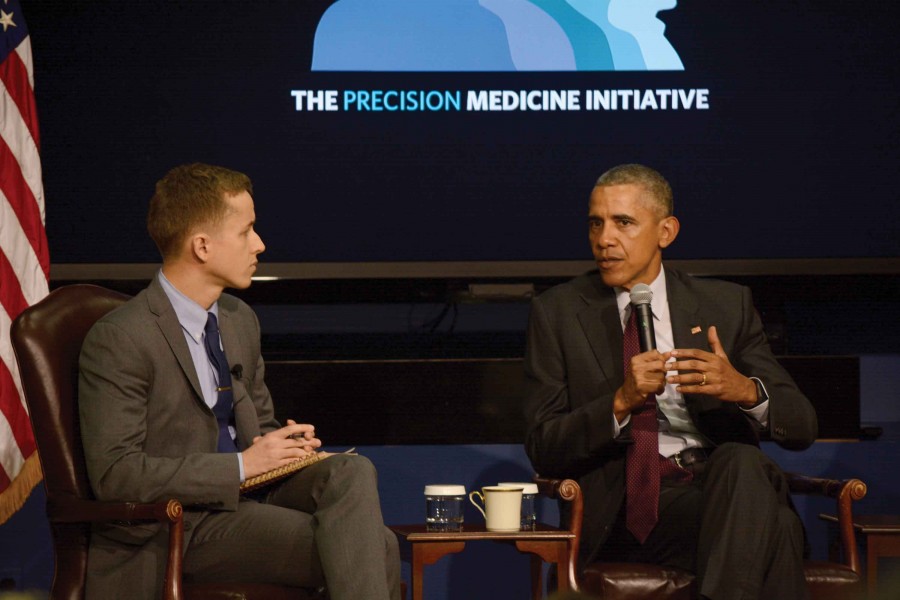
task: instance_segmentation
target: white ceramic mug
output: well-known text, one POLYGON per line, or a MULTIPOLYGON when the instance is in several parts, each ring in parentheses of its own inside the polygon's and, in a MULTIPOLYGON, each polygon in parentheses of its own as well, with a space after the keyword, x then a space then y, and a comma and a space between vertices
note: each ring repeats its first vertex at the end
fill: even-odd
POLYGON ((503 487, 519 487, 523 488, 520 525, 522 530, 534 530, 536 523, 536 510, 535 501, 539 491, 536 483, 526 482, 501 482, 496 485, 503 487))
POLYGON ((479 491, 474 491, 469 494, 470 502, 484 515, 487 531, 519 531, 522 495, 523 488, 519 487, 486 486, 479 491), (484 509, 474 500, 476 495, 484 505, 484 509))

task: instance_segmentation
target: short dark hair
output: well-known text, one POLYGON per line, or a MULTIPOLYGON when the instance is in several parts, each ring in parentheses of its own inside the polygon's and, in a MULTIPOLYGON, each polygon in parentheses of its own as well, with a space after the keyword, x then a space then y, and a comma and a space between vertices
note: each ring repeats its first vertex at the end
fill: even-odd
POLYGON ((657 171, 649 167, 638 164, 624 164, 609 169, 598 178, 595 186, 607 186, 632 184, 641 186, 649 193, 659 213, 661 218, 672 216, 674 211, 674 203, 672 189, 667 180, 657 171))
POLYGON ((248 176, 242 173, 221 167, 199 163, 195 163, 175 167, 156 183, 155 192, 150 202, 147 219, 148 232, 158 248, 164 260, 178 252, 185 239, 198 227, 205 224, 215 224, 221 221, 227 213, 228 207, 225 196, 246 192, 252 195, 252 184, 248 176))

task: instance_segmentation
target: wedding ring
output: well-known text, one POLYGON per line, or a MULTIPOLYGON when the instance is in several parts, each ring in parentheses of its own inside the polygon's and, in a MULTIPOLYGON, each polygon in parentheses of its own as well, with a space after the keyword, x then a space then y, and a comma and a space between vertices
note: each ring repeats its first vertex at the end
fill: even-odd
POLYGON ((698 384, 701 386, 703 386, 707 384, 707 378, 706 373, 702 373, 702 379, 700 383, 698 384))

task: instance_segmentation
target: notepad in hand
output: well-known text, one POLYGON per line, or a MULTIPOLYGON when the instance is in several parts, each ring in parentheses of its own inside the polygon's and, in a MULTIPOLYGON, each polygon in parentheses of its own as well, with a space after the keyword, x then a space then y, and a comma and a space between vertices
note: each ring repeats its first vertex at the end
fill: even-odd
MULTIPOLYGON (((301 458, 251 478, 246 479, 240 486, 240 492, 245 493, 278 481, 308 466, 336 454, 331 452, 319 451, 321 452, 313 452, 301 458)), ((355 448, 352 448, 342 453, 347 454, 355 454, 355 448)))

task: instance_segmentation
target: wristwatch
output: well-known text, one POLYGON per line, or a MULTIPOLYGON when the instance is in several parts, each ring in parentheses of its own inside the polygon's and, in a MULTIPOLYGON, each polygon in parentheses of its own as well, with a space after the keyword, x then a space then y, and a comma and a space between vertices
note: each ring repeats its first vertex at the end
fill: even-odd
POLYGON ((755 404, 750 408, 754 408, 765 402, 769 400, 769 398, 763 385, 760 379, 754 377, 749 378, 754 382, 756 387, 757 393, 757 400, 755 404))

